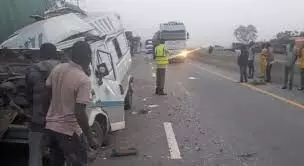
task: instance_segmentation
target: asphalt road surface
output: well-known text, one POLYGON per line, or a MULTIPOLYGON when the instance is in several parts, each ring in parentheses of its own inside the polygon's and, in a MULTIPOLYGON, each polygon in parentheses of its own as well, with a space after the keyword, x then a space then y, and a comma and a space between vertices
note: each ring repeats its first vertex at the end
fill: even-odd
POLYGON ((294 100, 273 91, 268 91, 270 87, 256 87, 246 84, 236 83, 237 75, 202 63, 191 61, 183 63, 169 65, 166 75, 167 79, 166 85, 168 96, 154 96, 155 80, 155 69, 147 55, 136 55, 134 59, 133 72, 135 78, 134 105, 132 110, 126 112, 126 129, 112 133, 109 146, 99 150, 97 159, 92 165, 97 166, 107 165, 118 166, 174 166, 178 165, 183 166, 295 166, 304 165, 303 157, 304 151, 303 147, 304 135, 304 107, 294 100), (111 157, 112 148, 137 148, 138 155, 124 157, 111 157))

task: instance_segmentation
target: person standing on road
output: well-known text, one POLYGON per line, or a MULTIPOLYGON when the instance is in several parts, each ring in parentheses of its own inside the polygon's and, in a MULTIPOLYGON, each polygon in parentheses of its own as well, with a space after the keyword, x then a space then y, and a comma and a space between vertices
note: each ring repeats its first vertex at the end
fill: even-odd
POLYGON ((266 74, 267 58, 267 51, 265 42, 262 46, 262 49, 260 55, 260 68, 261 78, 265 79, 264 80, 266 79, 265 74, 266 74))
POLYGON ((43 60, 29 68, 28 68, 25 75, 26 77, 25 79, 27 87, 27 97, 32 104, 32 120, 29 127, 29 134, 28 138, 29 142, 29 159, 28 166, 42 166, 43 164, 42 160, 43 156, 43 150, 46 146, 45 133, 45 119, 48 108, 50 103, 51 97, 50 89, 45 86, 45 82, 48 76, 51 72, 54 67, 60 63, 57 59, 57 55, 56 48, 53 44, 46 43, 41 45, 40 50, 40 58, 43 60))
POLYGON ((249 70, 248 74, 249 76, 247 77, 251 79, 254 78, 255 66, 255 54, 253 48, 254 44, 252 41, 249 45, 248 54, 249 52, 248 61, 248 68, 249 70))
POLYGON ((240 52, 241 52, 239 56, 238 57, 238 63, 240 70, 240 82, 242 83, 245 82, 243 81, 248 82, 247 76, 247 72, 248 58, 248 50, 246 45, 242 45, 241 48, 240 52))
POLYGON ((271 82, 271 72, 272 66, 274 62, 274 56, 273 49, 270 43, 266 43, 267 55, 266 60, 267 58, 266 73, 266 80, 264 81, 268 82, 271 82))
POLYGON ((86 141, 81 139, 82 131, 85 135, 90 147, 95 148, 97 147, 97 143, 93 136, 88 123, 88 118, 86 112, 86 105, 91 102, 91 83, 89 78, 85 72, 89 67, 91 60, 91 49, 88 43, 82 41, 78 41, 72 46, 71 57, 71 61, 59 65, 55 67, 46 81, 46 85, 52 87, 52 100, 46 118, 46 129, 48 129, 48 134, 50 142, 50 149, 51 153, 50 166, 61 166, 63 162, 56 159, 63 156, 67 165, 72 166, 86 166, 88 161, 87 156, 87 147, 85 143, 86 141))
POLYGON ((300 71, 300 86, 298 90, 303 91, 304 89, 304 46, 302 45, 299 51, 299 55, 300 71))
POLYGON ((157 67, 156 76, 156 92, 155 90, 156 95, 168 95, 164 92, 165 78, 166 68, 169 62, 168 60, 167 53, 168 52, 165 47, 164 42, 164 40, 160 40, 160 44, 158 44, 155 48, 155 59, 157 67))
POLYGON ((294 69, 294 65, 296 61, 297 57, 295 49, 295 43, 294 41, 290 41, 292 42, 286 45, 286 54, 284 70, 284 82, 282 88, 283 89, 287 89, 287 85, 288 85, 288 89, 291 90, 293 86, 294 69))

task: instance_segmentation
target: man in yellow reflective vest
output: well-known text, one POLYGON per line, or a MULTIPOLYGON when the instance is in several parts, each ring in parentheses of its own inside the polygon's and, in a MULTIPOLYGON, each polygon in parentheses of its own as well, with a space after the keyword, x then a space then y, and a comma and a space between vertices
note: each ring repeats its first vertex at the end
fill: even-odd
POLYGON ((165 47, 164 42, 162 39, 159 44, 155 47, 155 60, 157 68, 156 75, 156 95, 168 95, 164 92, 165 78, 166 68, 169 62, 168 59, 167 54, 168 52, 166 48, 165 47))

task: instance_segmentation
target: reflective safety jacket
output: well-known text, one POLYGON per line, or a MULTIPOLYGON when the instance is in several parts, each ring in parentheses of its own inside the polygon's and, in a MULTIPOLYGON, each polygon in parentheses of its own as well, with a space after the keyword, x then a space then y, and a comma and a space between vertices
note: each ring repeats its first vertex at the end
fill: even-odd
POLYGON ((159 45, 155 47, 155 56, 156 64, 159 65, 167 65, 169 63, 168 58, 166 55, 166 51, 165 46, 164 44, 159 44, 159 45))

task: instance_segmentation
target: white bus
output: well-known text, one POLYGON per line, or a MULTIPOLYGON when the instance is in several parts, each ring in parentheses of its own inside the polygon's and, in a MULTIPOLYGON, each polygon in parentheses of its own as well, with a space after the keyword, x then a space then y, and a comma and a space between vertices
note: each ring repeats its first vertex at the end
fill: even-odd
POLYGON ((178 22, 170 22, 166 23, 160 24, 159 35, 159 39, 165 41, 165 45, 169 52, 169 58, 170 62, 176 62, 176 61, 180 62, 184 62, 185 59, 187 55, 187 50, 186 52, 187 45, 187 41, 189 38, 189 34, 186 30, 184 23, 178 22))

